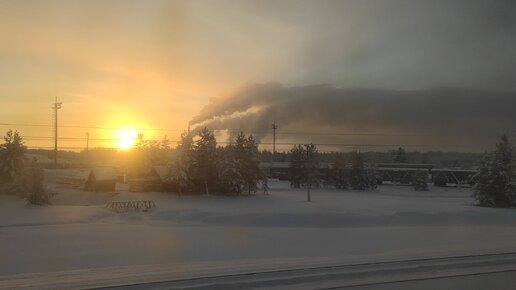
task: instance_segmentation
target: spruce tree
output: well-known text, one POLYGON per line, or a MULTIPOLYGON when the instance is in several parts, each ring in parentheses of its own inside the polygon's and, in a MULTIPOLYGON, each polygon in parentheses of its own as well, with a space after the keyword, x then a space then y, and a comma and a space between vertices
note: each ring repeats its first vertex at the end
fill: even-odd
POLYGON ((345 160, 342 153, 337 153, 335 156, 335 160, 331 170, 331 182, 336 189, 347 189, 348 187, 348 179, 346 175, 346 165, 345 160))
POLYGON ((403 148, 399 147, 397 151, 394 154, 394 162, 399 163, 407 163, 406 152, 403 148))
POLYGON ((316 146, 312 144, 306 144, 304 145, 296 145, 290 150, 291 155, 290 166, 290 179, 292 187, 298 188, 303 184, 307 189, 307 201, 311 201, 311 188, 318 183, 317 173, 319 166, 318 162, 317 157, 318 152, 316 146))
POLYGON ((500 142, 496 146, 496 151, 485 154, 481 165, 479 169, 478 177, 478 181, 475 187, 474 197, 481 206, 500 207, 509 207, 514 205, 516 193, 514 157, 515 149, 509 142, 507 136, 503 135, 500 142))
POLYGON ((310 202, 311 200, 311 188, 318 183, 317 173, 319 166, 317 158, 318 151, 316 147, 312 143, 304 145, 304 150, 303 171, 303 175, 302 182, 306 185, 307 191, 307 201, 310 202))
POLYGON ((374 170, 370 167, 366 166, 363 158, 363 154, 359 152, 354 152, 351 156, 351 167, 349 181, 350 186, 354 189, 359 190, 375 189, 377 186, 376 176, 374 170))
POLYGON ((243 137, 243 152, 241 156, 242 160, 241 162, 243 166, 242 168, 243 176, 244 186, 248 193, 254 193, 258 190, 257 184, 261 177, 262 173, 259 167, 258 150, 258 146, 256 141, 252 135, 249 135, 247 138, 243 137))
POLYGON ((412 177, 412 185, 416 191, 424 191, 428 190, 428 173, 425 169, 425 171, 415 171, 412 177))
POLYGON ((43 204, 48 203, 49 197, 45 192, 43 186, 43 171, 34 163, 30 163, 25 159, 24 155, 27 149, 22 138, 17 131, 8 130, 4 138, 4 143, 0 144, 0 183, 1 191, 6 193, 17 194, 27 198, 29 202, 36 204, 43 204))
POLYGON ((237 152, 234 145, 229 145, 224 148, 219 148, 217 151, 217 176, 218 188, 221 193, 230 194, 241 194, 242 190, 244 187, 244 181, 242 168, 241 163, 237 158, 237 152))
POLYGON ((194 146, 193 140, 190 134, 186 132, 181 133, 180 141, 176 149, 177 149, 179 156, 174 165, 173 178, 177 181, 179 194, 181 194, 184 192, 190 192, 194 190, 193 186, 194 184, 194 174, 193 170, 194 166, 193 144, 194 146))
POLYGON ((304 149, 302 145, 295 145, 290 151, 291 156, 289 169, 290 181, 291 187, 300 188, 303 180, 303 169, 304 153, 304 149))
POLYGON ((17 182, 23 179, 24 171, 26 166, 25 165, 24 155, 27 149, 22 138, 17 131, 8 130, 4 138, 4 143, 0 144, 0 186, 2 191, 12 193, 16 193, 21 190, 19 187, 23 187, 23 182, 17 182))
POLYGON ((31 164, 25 171, 23 183, 26 188, 27 195, 26 198, 29 203, 36 205, 42 205, 50 203, 50 198, 49 194, 45 190, 43 184, 44 175, 43 174, 43 170, 36 164, 31 164))
POLYGON ((206 194, 210 194, 210 187, 213 187, 215 185, 217 176, 216 167, 216 140, 214 134, 205 127, 199 133, 199 139, 195 143, 194 149, 195 151, 195 165, 197 177, 201 182, 203 187, 206 194))

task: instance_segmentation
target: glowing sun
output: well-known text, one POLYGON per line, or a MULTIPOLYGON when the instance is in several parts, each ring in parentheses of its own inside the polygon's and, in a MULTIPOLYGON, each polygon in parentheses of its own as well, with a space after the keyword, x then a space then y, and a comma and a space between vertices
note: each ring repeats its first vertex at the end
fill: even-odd
POLYGON ((128 129, 122 129, 118 131, 118 148, 123 149, 128 149, 132 147, 134 145, 137 134, 136 130, 128 129))

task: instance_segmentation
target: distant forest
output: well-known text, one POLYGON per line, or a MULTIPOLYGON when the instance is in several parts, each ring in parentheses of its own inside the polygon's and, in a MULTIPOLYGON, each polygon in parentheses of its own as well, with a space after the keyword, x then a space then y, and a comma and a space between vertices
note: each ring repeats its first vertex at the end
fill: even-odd
MULTIPOLYGON (((440 168, 461 168, 468 169, 477 168, 480 164, 481 158, 483 154, 479 153, 448 152, 434 151, 422 152, 418 151, 405 151, 405 163, 417 163, 432 164, 440 168)), ((123 165, 129 152, 122 150, 97 148, 86 151, 77 152, 73 151, 59 151, 58 154, 61 164, 63 161, 73 167, 85 165, 123 165)), ((362 152, 366 163, 387 163, 396 162, 397 150, 392 150, 383 152, 366 151, 362 152)), ((178 151, 173 148, 156 148, 154 163, 157 165, 165 165, 176 159, 178 155, 178 151)), ((53 150, 41 149, 29 149, 26 153, 40 155, 52 159, 54 155, 53 150)), ((333 163, 337 153, 328 153, 320 152, 317 156, 319 162, 333 163)), ((290 152, 277 152, 274 157, 274 161, 281 162, 290 162, 291 156, 290 152)), ((259 160, 263 162, 269 162, 273 160, 271 151, 267 150, 263 150, 259 152, 259 160)), ((342 153, 345 159, 348 160, 353 151, 342 153)))

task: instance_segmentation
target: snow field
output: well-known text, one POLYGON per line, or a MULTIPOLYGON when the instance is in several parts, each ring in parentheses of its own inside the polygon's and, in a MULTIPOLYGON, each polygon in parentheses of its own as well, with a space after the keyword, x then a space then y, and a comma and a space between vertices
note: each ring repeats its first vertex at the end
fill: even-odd
POLYGON ((137 267, 165 267, 179 264, 188 268, 189 273, 200 274, 206 265, 225 271, 231 271, 231 265, 247 264, 259 267, 291 264, 302 265, 372 261, 435 256, 516 251, 516 212, 512 209, 491 209, 474 206, 470 188, 432 188, 426 192, 414 192, 411 187, 393 186, 381 186, 374 192, 343 191, 318 189, 312 191, 313 202, 307 203, 304 190, 289 188, 288 183, 275 181, 270 184, 272 194, 236 197, 222 196, 182 196, 164 193, 131 193, 121 186, 116 194, 95 193, 58 189, 52 206, 28 206, 24 201, 12 196, 0 196, 0 287, 22 277, 48 272, 57 273, 72 271, 98 272, 104 269, 128 269, 128 275, 137 267), (149 212, 116 213, 105 208, 106 201, 153 200, 157 207, 149 212))

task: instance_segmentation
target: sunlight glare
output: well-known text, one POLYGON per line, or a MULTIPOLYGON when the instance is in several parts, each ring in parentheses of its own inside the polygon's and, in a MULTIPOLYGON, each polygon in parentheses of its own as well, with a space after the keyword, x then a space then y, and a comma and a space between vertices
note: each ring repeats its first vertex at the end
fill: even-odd
POLYGON ((118 131, 118 140, 119 138, 118 144, 118 148, 123 149, 125 150, 130 148, 134 145, 137 134, 136 130, 128 129, 122 129, 118 131))

